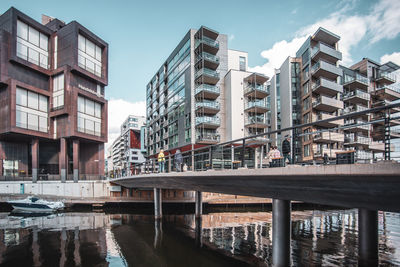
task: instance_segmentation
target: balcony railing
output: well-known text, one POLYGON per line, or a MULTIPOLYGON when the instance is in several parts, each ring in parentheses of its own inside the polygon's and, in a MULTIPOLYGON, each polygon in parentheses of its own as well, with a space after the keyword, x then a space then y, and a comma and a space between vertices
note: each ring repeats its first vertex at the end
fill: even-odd
POLYGON ((267 119, 265 117, 257 116, 250 116, 245 119, 245 123, 246 125, 251 124, 267 124, 267 119))
POLYGON ((396 82, 396 77, 393 73, 385 72, 378 72, 377 79, 381 79, 382 78, 390 80, 393 82, 396 82))
POLYGON ((262 91, 268 94, 269 94, 269 89, 267 85, 253 84, 247 84, 245 87, 244 92, 245 94, 254 90, 262 91))
POLYGON ((321 68, 322 69, 326 71, 334 74, 338 76, 342 75, 342 70, 335 65, 321 59, 311 67, 311 73, 314 74, 321 68))
POLYGON ((201 58, 214 62, 219 63, 219 57, 206 52, 202 52, 201 54, 201 58))
POLYGON ((196 72, 195 77, 197 78, 201 76, 202 75, 211 76, 209 77, 219 78, 219 72, 206 68, 202 68, 196 72))
POLYGON ((344 78, 344 84, 346 84, 357 81, 364 84, 368 85, 369 84, 369 80, 368 78, 357 73, 355 74, 357 75, 353 76, 345 75, 344 78))
POLYGON ((218 94, 220 93, 220 89, 219 86, 212 85, 206 84, 202 84, 200 85, 195 89, 195 93, 197 94, 201 92, 202 91, 207 91, 212 92, 218 94))
POLYGON ((311 58, 312 58, 319 52, 323 53, 329 56, 337 59, 340 60, 342 59, 342 54, 340 51, 336 50, 336 48, 330 45, 326 44, 322 42, 319 42, 316 46, 311 49, 311 58))
POLYGON ((381 90, 383 90, 388 89, 398 93, 400 93, 400 87, 397 83, 397 86, 389 85, 380 86, 376 88, 376 91, 381 90))
POLYGON ((220 104, 218 102, 214 101, 204 101, 202 102, 196 102, 196 108, 202 107, 206 107, 211 108, 218 109, 220 108, 220 104))
POLYGON ((196 140, 199 142, 219 142, 220 140, 220 135, 216 134, 207 133, 205 134, 197 133, 196 136, 196 140))
POLYGON ((219 48, 219 42, 210 38, 209 38, 205 36, 203 36, 202 39, 200 39, 196 40, 196 48, 199 44, 203 43, 216 48, 219 48))
POLYGON ((346 107, 343 111, 343 115, 355 112, 358 112, 363 111, 368 109, 369 108, 364 106, 358 105, 354 105, 352 106, 346 107))
POLYGON ((352 97, 358 97, 368 101, 370 100, 370 94, 357 89, 358 90, 348 92, 343 95, 343 99, 346 100, 352 97))
POLYGON ((264 101, 250 101, 245 105, 245 109, 251 108, 254 107, 259 107, 263 108, 270 109, 270 106, 268 102, 264 101))
POLYGON ((208 123, 215 124, 219 125, 220 123, 220 119, 217 117, 210 117, 204 116, 202 117, 196 117, 196 125, 203 123, 208 123))

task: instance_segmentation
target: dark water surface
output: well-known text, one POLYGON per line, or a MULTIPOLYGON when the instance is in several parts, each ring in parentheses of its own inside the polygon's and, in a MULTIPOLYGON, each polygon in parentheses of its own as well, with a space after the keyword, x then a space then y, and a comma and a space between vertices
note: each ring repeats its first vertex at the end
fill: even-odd
MULTIPOLYGON (((222 212, 203 215, 201 222, 195 220, 194 215, 165 215, 162 223, 156 223, 151 215, 93 213, 75 212, 29 217, 4 212, 0 214, 0 266, 174 266, 249 266, 253 265, 264 266, 271 264, 272 250, 272 212, 222 212)), ((292 212, 292 265, 297 266, 357 266, 357 210, 329 210, 323 211, 305 210, 292 212)), ((400 214, 379 212, 379 259, 382 266, 400 266, 400 214)))

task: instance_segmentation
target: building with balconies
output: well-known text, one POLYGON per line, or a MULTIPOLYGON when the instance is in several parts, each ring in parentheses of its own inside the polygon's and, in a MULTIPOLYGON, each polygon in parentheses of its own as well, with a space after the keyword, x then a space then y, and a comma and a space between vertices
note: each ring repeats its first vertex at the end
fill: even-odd
POLYGON ((146 117, 140 116, 129 115, 127 119, 122 123, 121 128, 120 134, 114 141, 110 148, 110 158, 112 161, 112 169, 109 169, 109 171, 118 172, 122 173, 122 170, 127 173, 134 173, 135 169, 139 169, 139 165, 145 161, 145 155, 146 153, 144 141, 146 117))
MULTIPOLYGON (((147 85, 147 150, 149 156, 156 156, 162 148, 166 155, 174 154, 178 147, 183 153, 187 150, 263 132, 268 128, 269 123, 268 114, 269 110, 268 91, 266 84, 268 77, 247 71, 247 53, 228 49, 228 36, 203 26, 199 29, 192 29, 188 32, 147 85)), ((185 163, 191 167, 190 159, 185 158, 185 163)))
POLYGON ((13 7, 0 16, 0 62, 1 67, 0 75, 0 176, 16 177, 23 176, 34 181, 41 177, 65 181, 69 179, 76 181, 80 179, 97 179, 104 174, 104 144, 107 140, 107 101, 104 97, 105 87, 108 83, 108 44, 76 21, 67 24, 60 20, 46 16, 42 17, 41 24, 13 7))

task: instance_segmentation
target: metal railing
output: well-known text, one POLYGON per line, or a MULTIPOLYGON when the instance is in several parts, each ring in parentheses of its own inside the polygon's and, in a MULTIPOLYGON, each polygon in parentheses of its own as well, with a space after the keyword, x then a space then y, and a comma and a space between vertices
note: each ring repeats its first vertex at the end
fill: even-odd
MULTIPOLYGON (((174 158, 175 150, 171 147, 174 154, 165 154, 165 172, 178 170, 193 171, 246 168, 252 168, 283 167, 289 163, 301 165, 318 164, 331 164, 354 163, 354 161, 361 163, 369 163, 373 161, 395 159, 400 161, 400 154, 390 140, 389 135, 397 134, 400 139, 400 126, 394 126, 389 122, 400 119, 400 117, 390 113, 391 109, 400 107, 400 103, 388 105, 333 117, 323 120, 293 126, 278 130, 274 130, 220 143, 206 145, 196 148, 182 151, 182 162, 176 166, 174 158), (344 143, 349 139, 337 140, 334 134, 344 136, 344 131, 356 125, 371 125, 371 135, 359 135, 356 140, 365 144, 361 148, 357 143, 353 145, 344 143), (367 121, 359 121, 355 124, 348 125, 344 124, 331 128, 319 128, 318 124, 341 120, 348 121, 355 117, 383 112, 387 114, 385 118, 367 121), (328 138, 327 142, 313 143, 318 146, 316 150, 310 144, 307 151, 307 145, 312 143, 313 137, 322 134, 328 138), (284 154, 282 150, 282 143, 287 135, 290 139, 291 150, 289 155, 284 154), (271 153, 270 146, 278 146, 279 153, 271 153), (295 145, 300 142, 300 147, 295 145), (369 149, 369 145, 374 148, 369 149)), ((139 167, 141 173, 158 172, 161 165, 157 161, 156 154, 139 167)), ((201 121, 215 121, 214 117, 204 118, 200 117, 201 121)))

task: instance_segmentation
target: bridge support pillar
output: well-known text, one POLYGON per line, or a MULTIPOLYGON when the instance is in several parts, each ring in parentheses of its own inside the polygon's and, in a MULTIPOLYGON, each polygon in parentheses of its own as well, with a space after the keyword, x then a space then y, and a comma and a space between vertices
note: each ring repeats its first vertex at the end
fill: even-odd
POLYGON ((378 213, 379 212, 365 209, 359 209, 358 212, 358 249, 359 253, 358 258, 358 266, 378 266, 378 219, 378 213))
POLYGON ((161 195, 162 189, 158 188, 154 188, 154 204, 155 218, 156 220, 160 220, 162 217, 162 193, 161 195))
POLYGON ((273 208, 272 206, 273 220, 272 242, 273 248, 273 266, 281 267, 282 266, 290 266, 291 262, 291 248, 290 244, 291 240, 291 201, 287 200, 273 199, 273 208))
POLYGON ((197 218, 201 218, 202 214, 202 192, 200 191, 196 191, 195 194, 195 217, 197 218))
POLYGON ((155 229, 154 244, 153 244, 155 249, 159 248, 161 246, 162 238, 162 221, 160 220, 155 220, 155 229))
POLYGON ((36 138, 32 140, 32 182, 35 183, 36 183, 38 179, 39 161, 39 139, 36 138))

